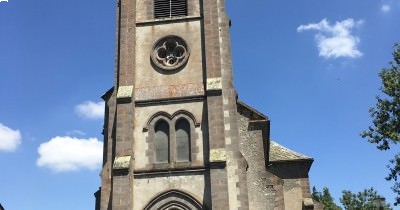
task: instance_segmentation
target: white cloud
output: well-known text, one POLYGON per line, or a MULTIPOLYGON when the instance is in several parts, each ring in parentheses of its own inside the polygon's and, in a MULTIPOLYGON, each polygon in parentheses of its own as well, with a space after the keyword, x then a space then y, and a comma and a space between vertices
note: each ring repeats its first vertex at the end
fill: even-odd
POLYGON ((85 136, 86 134, 86 133, 80 130, 73 130, 65 132, 68 134, 66 135, 74 135, 85 136))
POLYGON ((381 11, 385 13, 389 12, 391 9, 390 5, 386 4, 383 4, 381 7, 381 11))
POLYGON ((4 151, 11 152, 16 150, 21 143, 21 134, 19 130, 14 130, 0 123, 0 151, 4 151))
POLYGON ((102 119, 104 116, 104 111, 105 103, 103 102, 97 102, 87 101, 83 103, 78 105, 75 107, 75 111, 80 117, 90 119, 102 119))
POLYGON ((302 32, 310 30, 318 31, 315 37, 319 51, 319 56, 326 58, 336 58, 340 57, 357 58, 362 56, 362 52, 359 51, 357 47, 360 41, 358 37, 352 34, 352 29, 361 25, 364 21, 355 21, 351 18, 336 23, 331 25, 326 18, 317 23, 312 23, 305 25, 300 25, 297 29, 298 32, 302 32))
POLYGON ((58 136, 51 139, 47 142, 41 144, 38 149, 39 157, 36 164, 40 167, 47 167, 57 172, 73 171, 81 169, 87 169, 94 170, 101 166, 102 160, 103 147, 103 143, 96 138, 82 139, 75 138, 67 136, 63 137, 58 136))

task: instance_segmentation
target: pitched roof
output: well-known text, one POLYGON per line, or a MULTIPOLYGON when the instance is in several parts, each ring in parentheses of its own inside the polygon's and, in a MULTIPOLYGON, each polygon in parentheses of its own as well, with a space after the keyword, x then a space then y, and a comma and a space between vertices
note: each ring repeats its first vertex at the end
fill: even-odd
POLYGON ((251 114, 251 120, 269 120, 269 118, 265 115, 258 111, 254 108, 248 105, 242 101, 237 100, 238 109, 239 108, 241 107, 246 109, 251 112, 252 116, 251 114))
POLYGON ((307 160, 312 160, 312 158, 296 152, 285 147, 271 140, 270 143, 270 155, 269 157, 270 161, 288 161, 307 160))
POLYGON ((104 101, 107 101, 111 96, 114 90, 114 87, 111 88, 104 93, 101 97, 104 101))

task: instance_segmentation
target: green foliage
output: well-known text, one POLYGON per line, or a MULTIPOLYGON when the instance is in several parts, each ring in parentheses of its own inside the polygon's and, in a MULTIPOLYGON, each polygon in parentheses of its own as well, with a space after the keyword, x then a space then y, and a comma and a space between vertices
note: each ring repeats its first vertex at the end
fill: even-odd
POLYGON ((312 198, 322 204, 324 210, 342 210, 342 208, 341 208, 335 204, 331 195, 328 188, 324 187, 322 193, 317 191, 315 187, 313 187, 312 190, 312 198))
POLYGON ((363 138, 368 138, 369 142, 378 144, 378 148, 382 150, 390 149, 390 144, 393 143, 397 144, 400 140, 400 45, 396 45, 396 48, 393 54, 395 62, 391 62, 391 68, 388 69, 384 68, 379 74, 380 78, 381 76, 382 84, 381 91, 385 94, 382 96, 377 96, 377 102, 376 107, 370 109, 370 113, 373 120, 374 126, 370 126, 368 130, 363 132, 362 135, 363 138))
POLYGON ((372 188, 370 188, 356 194, 351 192, 352 191, 343 191, 342 197, 340 201, 346 210, 390 210, 392 209, 389 204, 386 203, 384 198, 382 196, 378 195, 376 191, 372 188))
MULTIPOLYGON (((342 191, 342 196, 340 199, 340 201, 343 206, 345 210, 392 210, 391 205, 387 204, 383 196, 378 195, 377 191, 372 188, 363 190, 362 192, 355 193, 346 190, 342 191)), ((328 188, 324 187, 322 192, 317 191, 314 186, 312 189, 312 198, 317 201, 322 205, 324 210, 342 210, 342 208, 337 205, 334 201, 330 193, 328 188)))
MULTIPOLYGON (((396 44, 394 48, 393 57, 394 61, 390 62, 390 68, 384 68, 379 74, 382 82, 382 86, 380 89, 383 94, 376 97, 377 101, 376 106, 370 109, 370 114, 373 120, 373 126, 371 126, 360 135, 371 143, 377 144, 377 148, 381 150, 387 150, 391 148, 391 146, 400 142, 400 45, 396 44)), ((398 180, 400 176, 400 154, 397 154, 391 162, 391 165, 389 166, 390 172, 387 178, 385 179, 394 181, 393 191, 397 194, 395 206, 400 203, 400 184, 398 180)))

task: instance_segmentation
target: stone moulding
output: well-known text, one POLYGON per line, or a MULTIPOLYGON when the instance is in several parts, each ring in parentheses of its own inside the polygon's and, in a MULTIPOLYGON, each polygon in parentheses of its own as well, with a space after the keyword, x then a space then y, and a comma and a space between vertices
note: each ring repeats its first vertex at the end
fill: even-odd
POLYGON ((118 170, 129 169, 131 160, 131 156, 122 156, 120 157, 116 157, 114 161, 113 168, 114 170, 118 170))
POLYGON ((143 101, 159 99, 176 98, 191 96, 199 96, 204 95, 204 88, 202 83, 194 84, 188 83, 190 84, 185 84, 165 86, 147 87, 135 88, 135 101, 143 101))
POLYGON ((150 125, 153 120, 159 116, 161 116, 165 117, 170 120, 171 120, 176 117, 179 117, 180 115, 184 115, 191 119, 192 120, 195 127, 199 127, 201 124, 196 118, 193 114, 188 111, 184 110, 179 110, 172 114, 172 115, 166 112, 158 112, 151 116, 148 120, 144 128, 143 129, 144 132, 147 132, 149 129, 150 125))
POLYGON ((171 209, 184 210, 188 209, 195 210, 203 210, 205 209, 202 204, 195 199, 195 198, 188 194, 182 191, 176 190, 170 190, 170 191, 162 193, 158 195, 150 201, 144 209, 145 210, 166 210, 171 209))
POLYGON ((153 47, 153 51, 150 56, 153 63, 160 69, 169 71, 178 69, 182 67, 186 64, 188 60, 190 55, 190 51, 188 46, 185 41, 180 37, 174 35, 170 35, 162 38, 156 42, 156 43, 153 47))

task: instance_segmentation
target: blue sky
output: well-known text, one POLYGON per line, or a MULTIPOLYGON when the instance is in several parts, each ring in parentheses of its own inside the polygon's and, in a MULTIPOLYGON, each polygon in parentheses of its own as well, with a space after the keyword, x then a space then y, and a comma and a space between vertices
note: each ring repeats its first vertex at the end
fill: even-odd
MULTIPOLYGON (((359 133, 370 125, 368 109, 375 104, 375 95, 379 93, 380 80, 377 73, 390 62, 393 43, 400 42, 400 0, 383 0, 323 1, 319 0, 241 1, 227 0, 228 13, 232 20, 231 33, 235 83, 240 99, 271 117, 271 138, 283 145, 316 159, 310 171, 311 184, 321 188, 327 185, 337 201, 343 189, 358 191, 373 186, 392 203, 394 196, 390 189, 391 183, 383 180, 388 171, 385 166, 399 148, 386 152, 380 152, 360 137, 359 133)), ((101 157, 102 102, 99 97, 113 85, 113 78, 115 43, 115 1, 109 1, 10 0, 0 2, 0 141, 0 201, 7 210, 61 210, 74 209, 79 210, 94 209, 94 193, 100 184, 99 176, 101 157)))

